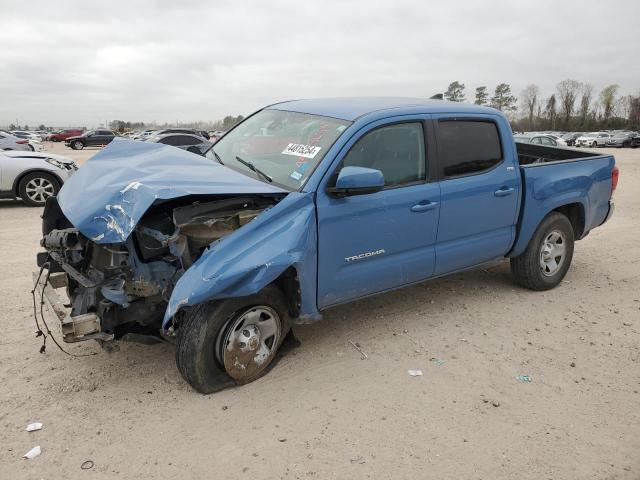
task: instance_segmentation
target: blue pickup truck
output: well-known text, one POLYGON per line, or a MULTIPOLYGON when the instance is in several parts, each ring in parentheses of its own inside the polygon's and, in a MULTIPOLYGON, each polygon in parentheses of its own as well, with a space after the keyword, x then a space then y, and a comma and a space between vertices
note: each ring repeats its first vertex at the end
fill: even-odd
POLYGON ((206 393, 251 381, 266 373, 293 324, 321 320, 321 312, 331 307, 508 257, 515 282, 528 289, 545 290, 558 286, 570 266, 575 242, 611 217, 618 172, 613 156, 515 142, 506 117, 492 108, 433 100, 398 98, 343 98, 289 101, 264 107, 235 127, 202 156, 168 146, 118 139, 88 161, 44 207, 42 251, 38 256, 37 289, 56 314, 66 343, 94 339, 107 346, 119 339, 142 340, 150 335, 175 342, 177 369, 196 390, 206 393), (57 292, 66 287, 68 303, 57 292))

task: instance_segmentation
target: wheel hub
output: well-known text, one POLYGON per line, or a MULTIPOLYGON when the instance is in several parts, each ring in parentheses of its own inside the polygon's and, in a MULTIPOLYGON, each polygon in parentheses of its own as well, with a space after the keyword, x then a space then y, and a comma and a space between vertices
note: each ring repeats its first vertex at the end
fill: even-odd
POLYGON ((566 251, 565 246, 566 243, 563 235, 560 231, 554 230, 547 235, 544 240, 540 252, 540 266, 542 273, 546 276, 554 276, 564 263, 565 255, 566 251))
POLYGON ((223 328, 216 344, 216 356, 227 372, 231 377, 240 382, 248 382, 254 378, 267 367, 275 355, 279 343, 281 332, 281 325, 279 315, 271 308, 267 306, 258 306, 246 310, 228 322, 227 326, 223 328))

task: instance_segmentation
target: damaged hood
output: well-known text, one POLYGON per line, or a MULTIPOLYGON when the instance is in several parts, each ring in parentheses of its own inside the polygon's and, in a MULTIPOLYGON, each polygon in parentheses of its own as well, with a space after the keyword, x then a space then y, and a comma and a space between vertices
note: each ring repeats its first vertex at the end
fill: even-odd
POLYGON ((282 189, 244 175, 207 158, 171 146, 115 138, 110 144, 84 164, 64 185, 58 195, 58 202, 65 216, 80 232, 97 243, 116 243, 125 241, 149 207, 158 199, 164 200, 193 195, 289 193, 282 189))

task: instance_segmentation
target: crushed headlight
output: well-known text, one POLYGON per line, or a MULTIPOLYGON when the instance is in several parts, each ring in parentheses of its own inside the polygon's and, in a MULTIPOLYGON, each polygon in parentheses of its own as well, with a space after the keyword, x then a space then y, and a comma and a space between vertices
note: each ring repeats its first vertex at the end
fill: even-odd
POLYGON ((60 169, 65 170, 65 163, 55 159, 51 158, 45 158, 45 161, 50 164, 60 169))

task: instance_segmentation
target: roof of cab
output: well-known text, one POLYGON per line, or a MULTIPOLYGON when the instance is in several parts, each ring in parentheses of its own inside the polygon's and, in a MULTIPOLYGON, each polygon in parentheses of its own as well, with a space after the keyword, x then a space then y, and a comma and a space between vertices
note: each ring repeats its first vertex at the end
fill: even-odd
POLYGON ((350 121, 354 121, 360 117, 375 112, 406 109, 420 109, 424 113, 484 113, 495 114, 499 112, 495 109, 471 104, 419 98, 395 97, 339 97, 337 98, 327 98, 295 100, 282 102, 271 105, 266 108, 326 116, 350 121))

